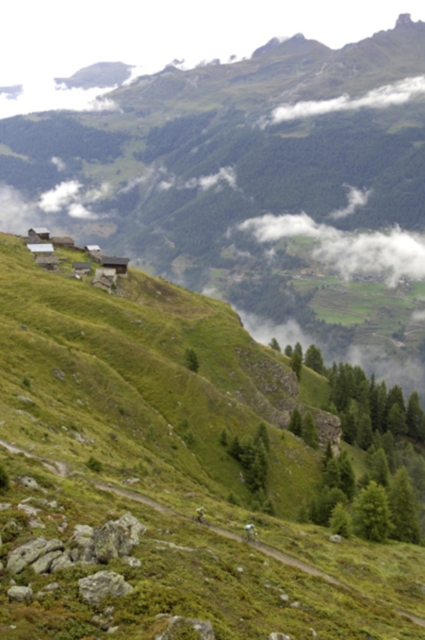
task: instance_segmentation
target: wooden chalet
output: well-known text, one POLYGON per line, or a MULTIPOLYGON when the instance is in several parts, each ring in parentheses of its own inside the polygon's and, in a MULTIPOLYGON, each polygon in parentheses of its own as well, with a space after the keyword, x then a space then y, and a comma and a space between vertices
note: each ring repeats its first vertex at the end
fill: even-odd
POLYGON ((32 228, 28 230, 28 235, 31 239, 31 237, 36 237, 41 240, 49 240, 50 238, 50 232, 47 228, 43 227, 35 227, 37 228, 32 228))
POLYGON ((115 269, 117 275, 126 275, 127 271, 128 264, 130 260, 129 258, 125 258, 113 257, 104 256, 101 263, 103 268, 110 269, 115 269))
POLYGON ((73 265, 73 272, 78 275, 87 275, 91 272, 92 268, 92 263, 90 262, 74 262, 73 265))
POLYGON ((51 241, 55 247, 59 248, 68 249, 75 249, 75 244, 74 239, 68 236, 56 236, 51 238, 51 241))

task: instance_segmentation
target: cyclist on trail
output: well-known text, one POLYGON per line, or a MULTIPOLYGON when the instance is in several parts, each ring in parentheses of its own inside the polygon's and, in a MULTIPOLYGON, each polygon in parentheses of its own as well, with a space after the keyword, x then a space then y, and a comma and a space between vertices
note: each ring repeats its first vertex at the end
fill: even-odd
POLYGON ((201 507, 197 508, 196 513, 197 511, 197 516, 196 518, 199 523, 204 523, 205 521, 205 509, 202 505, 201 507))
POLYGON ((254 524, 247 524, 245 527, 245 535, 248 542, 250 541, 254 541, 257 539, 258 533, 256 529, 254 524))

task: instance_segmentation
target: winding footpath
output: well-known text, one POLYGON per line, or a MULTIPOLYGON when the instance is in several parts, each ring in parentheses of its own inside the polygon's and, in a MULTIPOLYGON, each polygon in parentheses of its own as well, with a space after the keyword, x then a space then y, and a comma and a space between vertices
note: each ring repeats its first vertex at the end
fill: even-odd
MULTIPOLYGON (((296 568, 305 573, 320 578, 333 585, 357 593, 363 597, 369 597, 332 576, 309 564, 290 555, 284 553, 263 543, 246 543, 258 551, 286 565, 296 568)), ((142 504, 156 510, 162 514, 187 519, 189 518, 145 495, 104 482, 83 478, 100 490, 106 491, 142 504)), ((72 472, 70 465, 60 461, 38 456, 4 440, 0 439, 0 445, 13 454, 22 453, 25 457, 37 459, 52 473, 63 478, 70 476, 72 472)), ((238 542, 244 542, 241 536, 233 532, 214 525, 208 525, 209 530, 217 534, 238 542)), ((406 611, 394 608, 394 612, 409 619, 419 626, 425 627, 425 619, 406 611)))

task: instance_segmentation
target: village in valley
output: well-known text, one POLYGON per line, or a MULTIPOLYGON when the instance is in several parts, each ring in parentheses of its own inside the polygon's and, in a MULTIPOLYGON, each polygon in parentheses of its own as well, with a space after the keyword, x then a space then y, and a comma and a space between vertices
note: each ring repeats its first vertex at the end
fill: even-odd
POLYGON ((92 285, 111 293, 117 288, 117 277, 126 277, 128 265, 130 259, 125 257, 107 256, 98 245, 88 245, 84 247, 76 246, 73 238, 66 236, 51 236, 49 229, 42 227, 35 227, 28 230, 28 234, 23 238, 29 251, 33 254, 37 265, 45 271, 58 272, 62 271, 60 267, 61 263, 72 263, 72 270, 66 275, 79 279, 85 276, 90 276, 94 273, 92 285), (80 260, 71 261, 67 254, 69 251, 84 255, 86 261, 80 260))

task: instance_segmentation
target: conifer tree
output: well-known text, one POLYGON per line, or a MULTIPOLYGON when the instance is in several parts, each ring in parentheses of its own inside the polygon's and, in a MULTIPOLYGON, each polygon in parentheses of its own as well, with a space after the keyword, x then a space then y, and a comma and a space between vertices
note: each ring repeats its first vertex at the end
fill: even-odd
POLYGON ((357 531, 361 537, 367 540, 378 542, 385 542, 390 534, 391 530, 390 512, 387 495, 385 489, 372 480, 367 487, 361 490, 355 508, 355 519, 357 531))
POLYGON ((296 343, 294 347, 294 352, 299 354, 301 358, 301 363, 303 359, 303 352, 302 347, 300 343, 301 342, 296 342, 296 343))
POLYGON ((328 439, 323 459, 323 463, 325 470, 329 461, 334 458, 334 456, 331 443, 328 439))
POLYGON ((347 443, 352 444, 356 442, 358 434, 357 426, 355 417, 352 412, 348 410, 341 415, 341 426, 343 434, 343 438, 347 443))
POLYGON ((421 433, 421 425, 424 415, 424 414, 420 406, 419 397, 418 393, 415 390, 410 396, 408 402, 408 406, 406 415, 407 431, 407 435, 412 438, 416 439, 420 439, 421 433))
POLYGON ((406 414, 402 410, 399 404, 395 402, 391 406, 388 413, 387 422, 387 428, 395 437, 407 434, 406 414))
POLYGON ((364 414, 360 417, 357 432, 357 443, 362 450, 367 450, 371 445, 373 441, 373 435, 372 426, 370 418, 368 414, 364 414))
POLYGON ((293 434, 297 436, 302 437, 302 418, 301 414, 298 409, 295 408, 292 412, 288 428, 293 434))
POLYGON ((385 488, 389 486, 389 482, 390 476, 387 458, 384 450, 380 448, 372 455, 370 463, 370 477, 378 484, 385 488))
POLYGON ((323 473, 323 481, 324 485, 329 487, 329 489, 335 488, 341 488, 340 485, 341 478, 340 477, 340 470, 339 463, 337 459, 333 457, 329 460, 323 473))
POLYGON ((397 471, 393 480, 389 493, 389 502, 391 513, 391 518, 393 525, 393 530, 390 536, 398 541, 407 542, 418 544, 421 538, 420 529, 420 525, 418 516, 419 510, 419 504, 414 494, 411 482, 406 467, 402 466, 397 471))
POLYGON ((331 513, 329 525, 333 534, 339 535, 347 539, 351 537, 352 529, 352 520, 350 515, 346 507, 342 502, 338 502, 333 509, 331 513))
POLYGON ((274 350, 281 352, 281 348, 279 344, 279 343, 275 337, 273 337, 270 342, 268 346, 274 350))
POLYGON ((293 354, 293 350, 292 346, 288 344, 288 346, 287 344, 284 350, 284 353, 286 356, 291 358, 293 354))
POLYGON ((302 364, 302 358, 300 354, 296 351, 294 351, 292 357, 291 356, 290 366, 292 370, 295 374, 297 378, 298 383, 299 382, 301 378, 302 364))
POLYGON ((304 361, 304 365, 312 369, 318 373, 323 374, 325 370, 322 354, 320 349, 313 344, 311 344, 308 348, 305 355, 304 361))
POLYGON ((343 450, 338 458, 340 481, 339 487, 344 493, 347 497, 350 502, 353 498, 355 493, 355 476, 352 465, 347 452, 343 450))
POLYGON ((304 417, 302 423, 302 436, 306 444, 312 448, 317 449, 319 444, 318 434, 317 427, 309 411, 304 417))
POLYGON ((270 450, 270 441, 266 425, 262 422, 258 427, 256 435, 254 441, 256 444, 260 439, 263 443, 267 452, 270 450))

